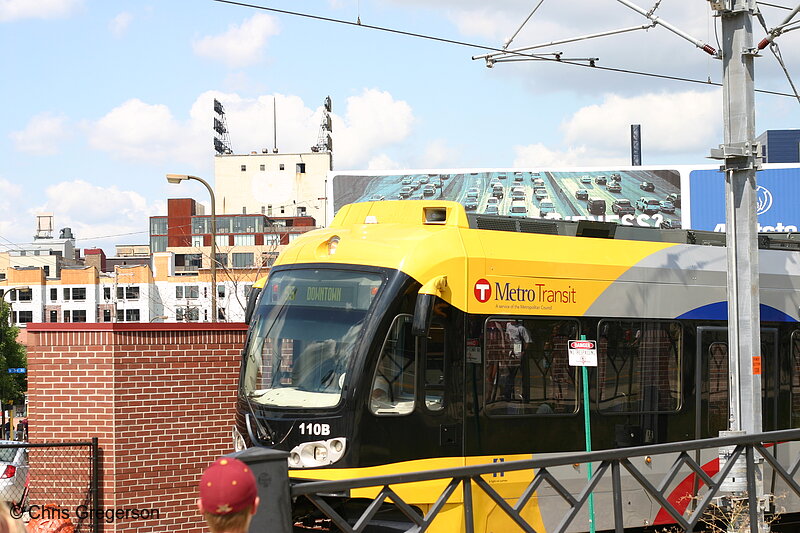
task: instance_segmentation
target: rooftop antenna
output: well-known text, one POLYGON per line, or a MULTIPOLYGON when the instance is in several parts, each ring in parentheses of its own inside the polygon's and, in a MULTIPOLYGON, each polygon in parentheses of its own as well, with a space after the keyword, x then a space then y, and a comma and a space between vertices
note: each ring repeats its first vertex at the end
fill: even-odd
POLYGON ((277 144, 277 128, 276 107, 276 99, 273 95, 273 153, 278 153, 277 144))
POLYGON ((311 152, 332 152, 332 121, 331 117, 332 107, 332 102, 330 96, 327 96, 324 101, 321 123, 317 143, 316 145, 311 147, 311 152))
POLYGON ((233 154, 232 146, 229 135, 226 121, 224 107, 216 98, 213 101, 213 108, 215 115, 213 120, 214 138, 214 147, 217 155, 229 154, 233 154))

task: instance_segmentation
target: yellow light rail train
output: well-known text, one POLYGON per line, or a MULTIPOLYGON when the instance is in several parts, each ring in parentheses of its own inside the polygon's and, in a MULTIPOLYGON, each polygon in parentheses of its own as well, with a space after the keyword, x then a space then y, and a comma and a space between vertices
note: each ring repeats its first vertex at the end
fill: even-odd
MULTIPOLYGON (((289 452, 290 476, 301 479, 339 479, 514 460, 584 449, 579 373, 568 365, 567 341, 583 335, 598 342, 598 366, 588 374, 594 450, 712 437, 727 428, 728 390, 726 255, 718 234, 627 227, 595 222, 566 222, 470 214, 458 203, 420 200, 357 203, 342 208, 328 228, 311 232, 294 241, 280 256, 249 309, 250 327, 241 367, 235 436, 237 447, 266 446, 289 452)), ((760 252, 763 430, 800 427, 800 256, 800 243, 772 234, 769 248, 760 252)), ((626 492, 626 528, 670 521, 643 491, 626 492)), ((529 505, 527 520, 540 532, 552 524, 549 511, 557 507, 558 496, 540 491, 529 505)), ((504 531, 506 517, 487 502, 476 502, 475 515, 477 530, 504 531)), ((403 497, 424 512, 438 497, 441 486, 425 484, 404 488, 403 497)), ((489 480, 502 495, 515 498, 527 483, 524 473, 509 473, 489 480)), ((442 532, 464 528, 456 496, 433 525, 442 532)), ((387 504, 374 520, 383 531, 404 530, 403 517, 387 504)), ((331 501, 343 515, 361 510, 366 492, 354 491, 331 501)), ((316 524, 314 508, 294 508, 297 523, 316 524)), ((597 528, 611 528, 611 514, 599 509, 597 528)), ((586 477, 578 471, 564 473, 567 486, 586 477)))

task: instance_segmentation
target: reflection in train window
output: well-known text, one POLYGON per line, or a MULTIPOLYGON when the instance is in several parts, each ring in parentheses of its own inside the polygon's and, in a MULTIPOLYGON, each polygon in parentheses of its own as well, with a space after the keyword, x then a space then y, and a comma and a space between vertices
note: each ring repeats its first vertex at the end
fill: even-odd
POLYGON ((680 362, 681 328, 677 322, 603 320, 598 327, 598 363, 597 374, 599 411, 607 413, 653 413, 678 411, 682 404, 682 395, 680 373, 680 362))

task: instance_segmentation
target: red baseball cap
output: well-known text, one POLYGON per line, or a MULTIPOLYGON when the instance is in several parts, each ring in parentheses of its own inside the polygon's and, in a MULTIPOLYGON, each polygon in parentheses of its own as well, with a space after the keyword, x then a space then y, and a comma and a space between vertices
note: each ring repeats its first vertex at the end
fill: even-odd
POLYGON ((221 457, 209 466, 202 474, 199 487, 200 499, 203 511, 217 515, 224 515, 243 510, 254 504, 257 497, 257 488, 254 476, 250 468, 240 460, 228 457, 221 457))

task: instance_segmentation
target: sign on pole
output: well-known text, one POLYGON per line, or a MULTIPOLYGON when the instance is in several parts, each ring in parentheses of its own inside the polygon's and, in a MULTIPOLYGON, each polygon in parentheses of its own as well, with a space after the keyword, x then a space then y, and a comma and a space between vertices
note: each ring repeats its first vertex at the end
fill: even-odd
POLYGON ((8 373, 26 373, 26 368, 9 368, 8 371, 8 373))
POLYGON ((597 356, 596 341, 592 340, 570 340, 568 344, 568 357, 570 366, 582 366, 580 367, 590 366, 597 367, 597 356))

